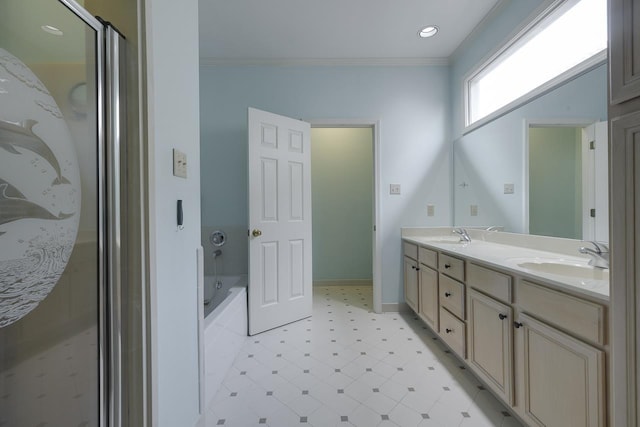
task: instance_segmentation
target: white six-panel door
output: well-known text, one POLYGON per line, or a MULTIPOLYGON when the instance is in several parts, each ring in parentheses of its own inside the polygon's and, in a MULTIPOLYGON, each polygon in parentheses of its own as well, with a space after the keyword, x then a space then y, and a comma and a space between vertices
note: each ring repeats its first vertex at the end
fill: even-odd
POLYGON ((310 124, 305 122, 250 108, 248 112, 249 160, 249 289, 249 334, 253 335, 310 316, 312 312, 312 243, 310 161, 310 124))

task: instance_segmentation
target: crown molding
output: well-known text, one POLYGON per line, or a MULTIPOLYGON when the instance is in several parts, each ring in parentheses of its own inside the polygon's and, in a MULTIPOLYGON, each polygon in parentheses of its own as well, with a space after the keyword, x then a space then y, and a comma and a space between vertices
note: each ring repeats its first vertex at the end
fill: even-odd
POLYGON ((448 58, 455 58, 463 51, 467 48, 471 41, 475 40, 480 33, 485 30, 487 25, 497 16, 502 12, 502 10, 513 0, 499 0, 479 22, 454 50, 448 58))
POLYGON ((449 65, 449 58, 307 58, 303 59, 287 58, 277 58, 273 59, 261 58, 245 59, 200 57, 200 66, 208 66, 212 67, 223 66, 326 66, 405 66, 409 67, 414 66, 445 66, 449 65))

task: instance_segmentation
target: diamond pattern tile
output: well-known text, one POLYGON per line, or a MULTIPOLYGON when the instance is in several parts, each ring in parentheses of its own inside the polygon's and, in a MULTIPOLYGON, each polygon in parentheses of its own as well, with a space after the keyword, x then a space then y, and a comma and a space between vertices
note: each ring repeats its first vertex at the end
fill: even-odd
POLYGON ((438 338, 412 313, 394 313, 376 314, 371 311, 372 289, 365 287, 314 287, 313 317, 248 338, 218 392, 208 407, 203 425, 249 426, 254 425, 283 427, 304 425, 314 427, 341 426, 502 426, 517 427, 522 425, 479 382, 469 371, 459 368, 461 364, 438 338))

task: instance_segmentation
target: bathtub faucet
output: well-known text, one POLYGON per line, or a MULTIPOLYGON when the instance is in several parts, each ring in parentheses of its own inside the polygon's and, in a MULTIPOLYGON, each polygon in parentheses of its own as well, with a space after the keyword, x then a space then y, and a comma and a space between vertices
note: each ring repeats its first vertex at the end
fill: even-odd
POLYGON ((220 249, 218 249, 214 251, 212 255, 214 260, 215 259, 217 258, 217 257, 222 255, 222 250, 220 249))

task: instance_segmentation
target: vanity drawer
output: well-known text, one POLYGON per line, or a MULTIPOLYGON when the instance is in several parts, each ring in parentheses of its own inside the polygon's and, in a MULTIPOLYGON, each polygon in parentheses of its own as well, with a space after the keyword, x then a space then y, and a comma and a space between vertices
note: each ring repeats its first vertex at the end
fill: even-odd
POLYGON ((440 310, 440 334, 442 338, 457 354, 463 358, 465 358, 466 342, 466 325, 460 320, 446 310, 445 308, 441 307, 440 310))
POLYGON ((449 276, 462 282, 464 281, 464 261, 460 259, 441 253, 439 257, 439 270, 445 274, 449 276))
POLYGON ((441 306, 445 307, 452 313, 462 319, 464 319, 465 295, 465 285, 442 274, 439 275, 439 299, 441 306))
POLYGON ((604 306, 566 294, 523 280, 517 288, 517 304, 521 307, 522 311, 555 325, 570 332, 601 345, 605 345, 605 322, 606 310, 604 306))
POLYGON ((467 285, 477 289, 484 293, 504 302, 512 303, 512 277, 502 273, 483 267, 470 263, 467 265, 467 285))
POLYGON ((437 252, 433 250, 422 247, 418 247, 418 258, 419 262, 427 266, 437 269, 437 252))
POLYGON ((415 260, 418 260, 418 246, 414 244, 406 242, 403 242, 403 255, 411 258, 415 260))

